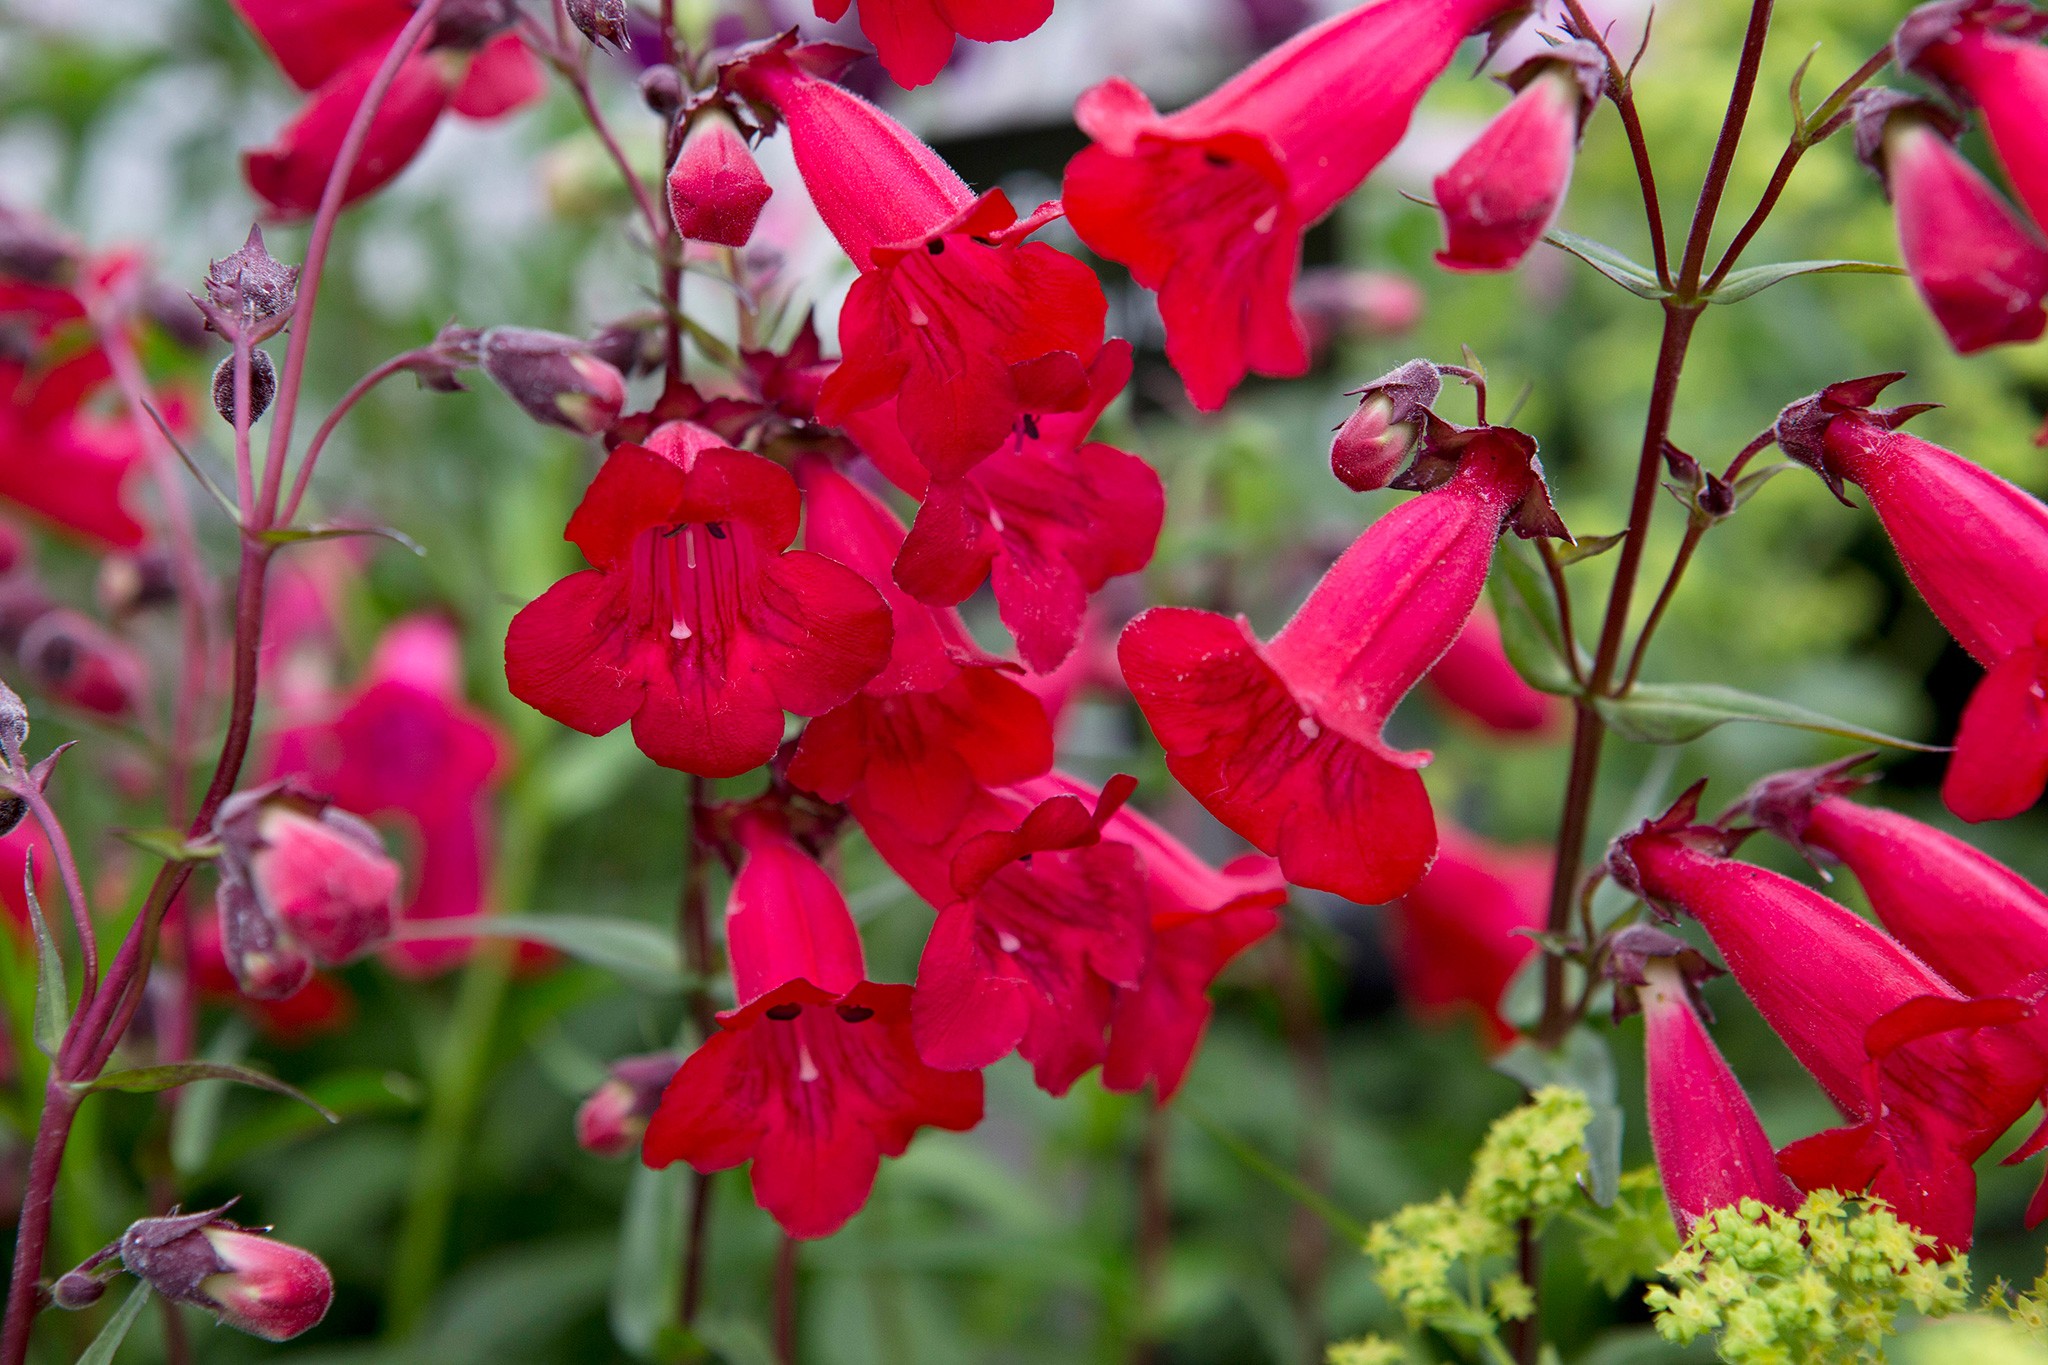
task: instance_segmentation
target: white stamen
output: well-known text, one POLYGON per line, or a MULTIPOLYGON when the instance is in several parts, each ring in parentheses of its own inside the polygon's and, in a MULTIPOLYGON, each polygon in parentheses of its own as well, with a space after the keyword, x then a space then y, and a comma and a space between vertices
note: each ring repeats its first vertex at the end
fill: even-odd
POLYGON ((680 641, 684 641, 692 638, 693 632, 686 622, 680 617, 673 618, 670 632, 671 638, 680 641))
POLYGON ((988 513, 990 524, 993 530, 999 534, 1003 533, 1006 528, 999 511, 992 506, 988 513))
POLYGON ((1254 221, 1253 226, 1254 232, 1261 235, 1271 233, 1277 221, 1278 206, 1271 206, 1254 221))
POLYGON ((1006 953, 1015 954, 1021 947, 1021 942, 1016 936, 1005 930, 997 930, 997 941, 1000 948, 1006 953))
POLYGON ((799 1080, 807 1084, 819 1080, 820 1072, 806 1044, 799 1042, 799 1080))
POLYGON ((684 545, 686 567, 692 570, 696 569, 695 542, 691 529, 686 527, 682 533, 684 545))
POLYGON ((930 326, 930 319, 914 300, 910 305, 910 319, 913 325, 920 327, 930 326))
POLYGON ((1305 737, 1311 740, 1319 738, 1321 732, 1319 724, 1313 717, 1305 715, 1298 721, 1298 728, 1305 737))

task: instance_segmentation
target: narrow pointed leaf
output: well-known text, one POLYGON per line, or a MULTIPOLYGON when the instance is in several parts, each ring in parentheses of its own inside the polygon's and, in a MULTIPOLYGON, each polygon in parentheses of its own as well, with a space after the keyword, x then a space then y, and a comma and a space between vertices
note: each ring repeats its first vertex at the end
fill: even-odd
POLYGON ((1621 544, 1626 538, 1625 531, 1602 536, 1582 537, 1574 544, 1559 545, 1554 549, 1561 564, 1569 566, 1606 554, 1621 544))
POLYGON ((688 1167, 679 1162, 657 1172, 635 1161, 620 1225, 617 1267, 611 1287, 608 1316, 615 1338, 631 1354, 642 1359, 653 1358, 661 1330, 675 1320, 680 1283, 688 1167))
POLYGON ((1532 688, 1556 695, 1569 695, 1578 691, 1566 660, 1561 624, 1547 578, 1512 542, 1504 542, 1489 582, 1489 592, 1501 630, 1503 647, 1513 667, 1532 688))
POLYGON ((258 538, 267 543, 279 545, 360 537, 375 537, 388 540, 405 548, 417 556, 425 557, 426 551, 418 542, 394 528, 378 526, 311 526, 271 528, 260 533, 258 538))
POLYGON ((1906 273, 1899 267, 1875 262, 1836 259, 1799 261, 1761 265, 1731 272, 1709 298, 1711 303, 1728 304, 1739 302, 1788 279, 1811 274, 1873 274, 1898 276, 1906 273))
POLYGON ((1659 283, 1653 271, 1615 249, 1595 240, 1560 230, 1554 230, 1544 235, 1544 240, 1578 258, 1611 280, 1641 297, 1655 299, 1667 298, 1670 292, 1659 283))
POLYGON ((109 1072, 75 1087, 78 1092, 117 1091, 128 1093, 154 1093, 201 1080, 228 1080, 277 1093, 299 1101, 318 1112, 331 1123, 340 1123, 340 1117, 301 1090, 275 1077, 245 1066, 218 1062, 192 1061, 109 1072))
POLYGON ((1614 732, 1633 742, 1657 744, 1685 744, 1730 721, 1750 721, 1815 732, 1893 748, 1927 752, 1943 752, 1936 746, 1925 745, 1854 724, 1783 701, 1715 684, 1637 685, 1623 698, 1601 698, 1594 704, 1614 732))
POLYGON ((189 841, 181 831, 168 827, 139 829, 122 829, 113 831, 116 837, 126 843, 168 863, 194 862, 212 859, 218 856, 218 846, 198 846, 189 841))
POLYGON ((38 1049, 54 1060, 70 1022, 71 1008, 63 960, 48 926, 34 888, 34 864, 32 854, 24 865, 24 891, 37 952, 38 980, 34 1011, 33 1037, 38 1049))
POLYGON ((107 1322, 93 1342, 77 1359, 76 1365, 111 1365, 116 1353, 151 1297, 151 1287, 146 1283, 138 1283, 123 1304, 107 1322))
POLYGON ((629 984, 657 993, 674 994, 686 991, 694 984, 684 971, 679 946, 671 934, 648 922, 604 917, 547 914, 543 915, 497 915, 414 922, 401 927, 398 937, 408 940, 495 937, 542 943, 592 965, 611 971, 629 984))

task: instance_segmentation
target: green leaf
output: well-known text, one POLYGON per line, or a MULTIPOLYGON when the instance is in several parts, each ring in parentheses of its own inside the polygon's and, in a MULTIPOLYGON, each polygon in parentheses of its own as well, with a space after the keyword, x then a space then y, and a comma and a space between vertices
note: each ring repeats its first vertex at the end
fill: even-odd
POLYGON ((331 1123, 340 1123, 340 1117, 301 1090, 273 1076, 241 1065, 202 1061, 192 1061, 137 1068, 106 1073, 91 1081, 77 1084, 72 1088, 80 1094, 108 1091, 131 1093, 154 1093, 202 1080, 228 1080, 277 1093, 299 1101, 318 1112, 331 1123))
POLYGON ((1505 652, 1518 673, 1538 691, 1568 696, 1578 691, 1566 661, 1561 624, 1549 581, 1541 568, 1531 563, 1517 542, 1504 542, 1489 583, 1490 594, 1501 628, 1505 652))
POLYGON ((1532 1093, 1548 1085, 1564 1086, 1585 1093, 1594 1115, 1586 1130, 1585 1143, 1588 1154, 1588 1182, 1594 1202, 1604 1208, 1613 1203, 1620 1188, 1620 1166, 1624 1116, 1618 1102, 1614 1061, 1606 1038, 1582 1026, 1574 1029, 1556 1050, 1546 1050, 1525 1038, 1494 1061, 1493 1068, 1519 1082, 1532 1093))
POLYGON ((1556 546, 1555 552, 1561 565, 1570 566, 1603 555, 1620 545, 1626 538, 1626 531, 1597 537, 1582 537, 1574 544, 1556 546))
POLYGON ((190 842, 181 831, 170 827, 154 827, 141 829, 120 829, 113 831, 116 837, 126 843, 166 862, 174 864, 214 859, 219 856, 218 846, 201 846, 190 842))
POLYGON ((1904 275, 1905 271, 1895 265, 1855 260, 1832 259, 1799 261, 1761 265, 1731 272, 1707 299, 1710 303, 1729 304, 1739 302, 1788 279, 1811 274, 1853 274, 1904 275))
POLYGON ((587 963, 611 971, 627 983, 658 994, 680 994, 698 984, 684 972, 679 945, 670 933, 648 922, 604 917, 547 914, 543 915, 497 915, 415 922, 402 927, 397 937, 407 940, 494 937, 543 943, 587 963))
POLYGON ((609 1319, 614 1337, 629 1354, 642 1359, 653 1358, 661 1330, 675 1320, 679 1294, 688 1167, 679 1162, 657 1172, 635 1161, 628 1187, 619 1230, 619 1246, 609 1303, 609 1319))
POLYGON ((1844 721, 1785 702, 1716 684, 1638 684, 1625 697, 1596 699, 1595 705, 1609 726, 1626 740, 1655 744, 1684 744, 1730 721, 1752 721, 1814 732, 1894 748, 1926 752, 1943 752, 1938 747, 1921 744, 1844 721))
POLYGON ((1249 1143, 1183 1100, 1181 1109, 1222 1146, 1255 1172, 1263 1176, 1305 1208, 1318 1216, 1336 1232, 1356 1245, 1363 1245, 1370 1231, 1365 1223, 1355 1218, 1249 1143))
POLYGON ((394 528, 374 526, 312 526, 272 528, 259 533, 258 538, 268 544, 281 545, 360 537, 374 537, 388 540, 403 547, 417 556, 424 557, 427 551, 415 540, 394 528))
MULTIPOLYGON (((185 1176, 203 1169, 214 1147, 228 1087, 224 1080, 209 1080, 193 1084, 182 1097, 172 1116, 169 1145, 173 1168, 185 1176)), ((253 1029, 245 1016, 234 1013, 206 1047, 202 1060, 220 1064, 241 1063, 253 1038, 253 1029)))
POLYGON ((1572 1210, 1569 1219, 1579 1230, 1579 1253, 1591 1276, 1609 1296, 1619 1296, 1633 1280, 1651 1281, 1678 1248, 1675 1229, 1655 1167, 1642 1167, 1623 1175, 1617 1199, 1605 1211, 1572 1210))
POLYGON ((37 1048, 54 1061, 70 1022, 71 1007, 63 960, 49 929, 34 889, 34 861, 32 853, 24 864, 24 891, 38 957, 38 981, 35 1001, 33 1035, 37 1048))
POLYGON ((117 1351, 149 1300, 152 1291, 148 1283, 138 1283, 123 1304, 106 1323, 92 1343, 77 1359, 76 1365, 110 1365, 117 1351))
MULTIPOLYGON (((201 1178, 215 1178, 255 1153, 270 1153, 316 1133, 328 1132, 329 1126, 321 1116, 296 1104, 268 1105, 223 1132, 207 1158, 201 1178)), ((306 1089, 324 1108, 349 1118, 409 1113, 421 1107, 422 1089, 414 1078, 395 1072, 362 1067, 329 1075, 309 1083, 306 1089)))
POLYGON ((1544 240, 1578 258, 1611 280, 1641 297, 1652 299, 1665 299, 1671 293, 1659 283, 1654 272, 1615 249, 1595 240, 1560 230, 1554 230, 1545 234, 1544 240))

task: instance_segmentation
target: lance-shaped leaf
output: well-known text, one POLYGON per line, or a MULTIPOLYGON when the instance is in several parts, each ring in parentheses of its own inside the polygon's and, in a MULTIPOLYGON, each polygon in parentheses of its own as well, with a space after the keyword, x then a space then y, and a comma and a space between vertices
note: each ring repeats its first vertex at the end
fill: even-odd
POLYGON ((537 942, 611 972, 629 984, 654 993, 681 994, 702 983, 685 973, 679 947, 671 934, 647 922, 606 917, 551 915, 498 915, 418 921, 401 926, 396 937, 407 941, 492 937, 537 942))
POLYGON ((119 1348, 153 1293, 148 1283, 138 1283, 123 1304, 107 1322, 93 1342, 77 1359, 77 1365, 111 1365, 119 1348))
POLYGON ((1864 727, 1783 701, 1716 684, 1638 684, 1625 697, 1596 699, 1595 705, 1606 723, 1619 735, 1631 741, 1656 744, 1685 744, 1730 721, 1751 721, 1814 732, 1894 748, 1934 753, 1943 750, 1864 727))
POLYGON ((1873 274, 1899 276, 1907 273, 1898 266, 1873 262, 1842 259, 1827 259, 1765 264, 1731 272, 1707 299, 1710 303, 1729 304, 1739 302, 1788 279, 1810 274, 1873 274))
POLYGON ((1578 258, 1611 280, 1641 297, 1652 299, 1667 298, 1671 292, 1661 285, 1653 271, 1615 249, 1595 240, 1560 230, 1553 230, 1545 234, 1544 240, 1578 258))
POLYGON ((395 528, 379 526, 311 526, 272 528, 258 533, 258 538, 267 544, 282 545, 362 537, 374 537, 388 540, 423 558, 427 551, 415 540, 395 528))
POLYGON ((1489 593, 1500 625, 1503 649, 1519 675, 1536 690, 1558 695, 1571 695, 1578 691, 1567 661, 1562 626, 1548 580, 1541 569, 1532 564, 1516 542, 1506 542, 1496 557, 1495 570, 1489 581, 1489 593))
POLYGON ((34 860, 31 852, 24 865, 24 892, 37 952, 38 979, 33 1018, 33 1037, 38 1049, 54 1060, 70 1022, 71 1008, 63 961, 46 921, 34 889, 34 860))
POLYGON ((108 1072, 88 1082, 75 1083, 71 1089, 80 1094, 107 1091, 131 1093, 154 1093, 202 1080, 227 1080, 287 1096, 317 1111, 331 1123, 340 1123, 340 1117, 301 1090, 278 1078, 242 1065, 201 1061, 191 1061, 108 1072))

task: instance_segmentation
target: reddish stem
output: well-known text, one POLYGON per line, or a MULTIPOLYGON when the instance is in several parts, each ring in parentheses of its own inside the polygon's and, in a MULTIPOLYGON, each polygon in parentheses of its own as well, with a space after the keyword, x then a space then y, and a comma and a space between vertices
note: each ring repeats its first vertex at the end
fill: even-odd
POLYGON ((78 1100, 53 1073, 46 1084, 43 1108, 27 1172, 4 1325, 0 1327, 0 1365, 24 1365, 37 1302, 39 1281, 48 1240, 55 1186, 78 1100))
POLYGON ((301 503, 307 492, 318 460, 330 436, 349 411, 369 392, 386 379, 405 370, 422 356, 422 350, 416 349, 394 357, 373 369, 357 381, 337 403, 317 429, 304 454, 279 518, 279 524, 289 526, 295 522, 301 503))
POLYGON ((79 1010, 88 1007, 97 992, 99 981, 98 951, 89 905, 66 832, 43 792, 29 775, 28 766, 17 748, 10 744, 7 758, 15 772, 21 775, 20 785, 12 788, 24 803, 45 835, 57 864, 79 942, 83 963, 79 1010))
POLYGON ((775 1341, 778 1365, 796 1365, 798 1357, 798 1245, 798 1241, 785 1234, 781 1240, 776 1263, 774 1291, 775 1341))
POLYGON ((1725 192, 1756 86, 1774 7, 1773 0, 1753 0, 1742 53, 1721 129, 1695 211, 1676 287, 1679 298, 1690 301, 1698 296, 1701 274, 1719 207, 1725 192))
POLYGON ((1632 76, 1620 63, 1579 0, 1563 0, 1573 27, 1581 37, 1594 43, 1607 63, 1606 93, 1622 121, 1639 179, 1658 280, 1667 290, 1672 284, 1666 231, 1647 142, 1632 90, 1632 76))

